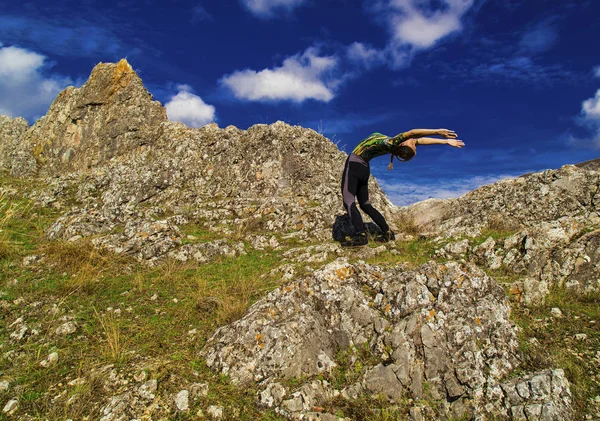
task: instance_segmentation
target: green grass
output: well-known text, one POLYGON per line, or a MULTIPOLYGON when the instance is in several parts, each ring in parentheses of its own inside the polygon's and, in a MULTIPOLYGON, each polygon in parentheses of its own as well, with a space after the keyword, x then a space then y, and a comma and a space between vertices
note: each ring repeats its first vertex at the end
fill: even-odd
POLYGON ((551 292, 543 306, 513 307, 512 318, 521 329, 519 333, 520 350, 524 361, 519 372, 531 372, 544 369, 563 368, 567 378, 571 384, 571 391, 573 395, 575 413, 582 419, 593 411, 589 401, 600 394, 600 375, 596 353, 600 351, 600 293, 579 295, 560 287, 556 287, 551 292), (559 308, 563 314, 562 318, 552 318, 551 309, 555 307, 559 308), (588 336, 586 340, 575 339, 575 335, 583 333, 588 336))
MULTIPOLYGON (((415 268, 424 264, 434 259, 434 251, 441 247, 432 241, 427 239, 416 238, 412 240, 404 242, 396 242, 394 248, 396 252, 389 250, 366 260, 367 263, 388 266, 393 266, 401 263, 408 264, 408 267, 415 268)), ((382 245, 375 242, 375 246, 382 245)))
MULTIPOLYGON (((131 259, 95 249, 87 239, 77 242, 47 242, 44 237, 45 231, 57 216, 56 212, 38 209, 25 200, 2 196, 0 203, 0 250, 7 250, 0 255, 0 298, 10 309, 0 311, 0 373, 11 382, 10 390, 0 393, 1 404, 15 397, 20 401, 19 414, 27 413, 35 419, 63 420, 67 418, 80 419, 87 416, 97 420, 102 404, 116 393, 103 389, 104 375, 90 373, 110 364, 127 379, 131 370, 147 370, 149 377, 159 379, 159 391, 166 400, 190 383, 209 383, 210 396, 192 402, 189 414, 169 414, 155 408, 153 416, 171 419, 194 419, 197 411, 210 405, 224 405, 226 414, 240 420, 283 420, 273 412, 256 407, 256 389, 233 387, 227 379, 211 372, 199 358, 199 350, 218 326, 238 319, 252 303, 278 285, 279 280, 261 275, 280 265, 278 253, 253 252, 234 258, 220 258, 204 266, 169 260, 157 267, 150 268, 131 259), (29 328, 40 332, 17 343, 9 339, 12 330, 7 327, 23 314, 29 328), (52 334, 67 315, 79 326, 75 334, 59 337, 52 334), (45 255, 41 263, 22 268, 21 259, 30 254, 45 255), (52 351, 59 354, 59 361, 49 368, 39 365, 52 351), (68 386, 68 382, 80 377, 87 379, 85 384, 68 386), (20 306, 11 305, 17 298, 23 302, 20 306), (56 402, 51 399, 64 392, 56 402)), ((217 239, 215 234, 201 227, 187 226, 185 231, 199 242, 217 239)))

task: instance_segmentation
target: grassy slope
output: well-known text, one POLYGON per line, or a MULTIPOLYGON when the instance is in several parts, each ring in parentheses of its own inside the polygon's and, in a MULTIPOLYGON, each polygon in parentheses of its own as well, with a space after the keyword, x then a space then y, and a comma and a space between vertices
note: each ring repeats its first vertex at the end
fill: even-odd
MULTIPOLYGON (((21 402, 18 414, 28 413, 34 419, 99 419, 101 407, 114 392, 103 388, 106 365, 112 365, 125 380, 139 375, 158 380, 157 398, 147 413, 157 419, 193 419, 210 405, 224 405, 227 419, 252 420, 282 420, 272 411, 255 405, 256 390, 234 387, 224 377, 212 373, 198 356, 198 352, 217 327, 239 318, 252 303, 277 286, 280 279, 267 273, 281 264, 281 252, 250 252, 244 256, 220 259, 205 265, 167 261, 153 269, 130 259, 95 250, 87 240, 75 243, 47 242, 43 233, 57 215, 55 211, 36 208, 17 194, 10 196, 0 195, 0 378, 11 382, 9 391, 0 392, 0 407, 15 397, 21 402), (191 408, 187 413, 167 413, 160 404, 191 383, 208 383, 209 395, 189 401, 191 408), (22 315, 30 329, 40 332, 17 342, 8 339, 14 328, 8 327, 22 315), (77 323, 77 332, 66 336, 54 335, 55 329, 69 319, 77 323), (59 354, 59 362, 49 367, 39 365, 52 351, 59 354), (44 256, 42 262, 24 266, 23 258, 32 255, 44 256), (77 385, 79 377, 89 377, 91 381, 77 385)), ((599 296, 577 297, 558 290, 553 292, 544 306, 526 309, 515 306, 512 317, 522 329, 520 337, 524 360, 523 370, 530 371, 553 367, 563 367, 572 385, 576 410, 582 417, 592 411, 590 399, 600 394, 597 366, 600 362, 599 296), (561 307, 565 318, 551 319, 551 307, 561 307), (575 333, 586 333, 587 340, 574 340, 575 333)), ((353 402, 326 402, 327 410, 359 420, 404 420, 410 402, 393 408, 377 397, 353 402), (375 413, 370 408, 384 408, 375 413)), ((425 239, 397 244, 400 255, 385 252, 371 259, 370 263, 390 266, 405 262, 414 267, 427 261, 437 246, 425 239)), ((339 367, 330 380, 340 387, 353 380, 353 376, 369 358, 369 350, 359 350, 362 359, 351 365, 343 353, 338 356, 339 367)), ((190 241, 211 241, 215 234, 202 227, 190 225, 184 229, 190 241)), ((25 191, 30 187, 22 181, 4 178, 1 185, 25 191)), ((0 412, 0 420, 10 419, 0 412)), ((436 402, 424 402, 434 408, 436 402)), ((500 237, 507 233, 491 233, 500 237)))

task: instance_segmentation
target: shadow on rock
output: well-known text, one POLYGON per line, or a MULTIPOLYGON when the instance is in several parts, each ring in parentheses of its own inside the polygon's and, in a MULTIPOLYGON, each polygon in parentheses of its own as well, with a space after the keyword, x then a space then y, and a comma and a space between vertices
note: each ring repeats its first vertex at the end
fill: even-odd
MULTIPOLYGON (((342 242, 348 237, 354 235, 355 231, 353 226, 347 213, 342 215, 336 215, 334 223, 332 229, 332 237, 334 241, 342 242)), ((380 229, 375 223, 371 222, 365 223, 365 228, 369 236, 375 236, 381 233, 380 229)))

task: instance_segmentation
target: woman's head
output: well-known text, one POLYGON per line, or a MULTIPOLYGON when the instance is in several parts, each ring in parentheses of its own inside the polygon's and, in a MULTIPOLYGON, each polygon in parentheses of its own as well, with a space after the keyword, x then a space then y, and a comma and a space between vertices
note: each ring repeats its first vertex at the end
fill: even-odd
POLYGON ((392 154, 397 157, 403 161, 407 161, 413 158, 416 154, 416 139, 410 139, 405 141, 400 144, 393 150, 392 154))
POLYGON ((392 155, 390 158, 390 163, 387 170, 391 170, 393 167, 393 160, 394 156, 400 160, 404 162, 408 161, 413 158, 416 154, 416 140, 412 139, 406 140, 408 141, 403 142, 396 147, 392 151, 392 155))

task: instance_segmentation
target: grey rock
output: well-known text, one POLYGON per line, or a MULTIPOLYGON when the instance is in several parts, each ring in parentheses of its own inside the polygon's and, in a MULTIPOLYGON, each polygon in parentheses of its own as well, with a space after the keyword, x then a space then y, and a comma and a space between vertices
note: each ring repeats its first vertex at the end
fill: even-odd
POLYGON ((394 371, 392 366, 384 366, 380 364, 371 369, 366 375, 364 381, 365 388, 374 394, 381 394, 394 401, 400 398, 404 393, 403 388, 394 371))
POLYGON ((209 385, 206 383, 195 383, 190 386, 190 392, 191 396, 195 398, 200 397, 205 397, 208 395, 209 389, 209 385))
POLYGON ((447 258, 463 256, 468 252, 469 248, 469 239, 465 239, 460 241, 450 243, 440 250, 437 251, 437 253, 440 257, 447 258))
POLYGON ((509 415, 516 420, 554 421, 574 419, 571 394, 568 381, 565 377, 562 369, 544 371, 527 375, 502 383, 499 389, 501 393, 497 400, 491 401, 490 412, 494 414, 502 414, 509 415))
POLYGON ((55 330, 55 334, 59 336, 63 336, 75 333, 77 329, 77 327, 75 323, 70 321, 66 322, 60 326, 55 330))
POLYGON ((40 362, 40 366, 45 367, 49 367, 54 365, 58 362, 59 356, 57 352, 51 352, 46 359, 40 362))
POLYGON ((0 392, 3 392, 8 390, 10 385, 9 381, 7 380, 0 380, 0 392))
POLYGON ((19 401, 16 399, 10 399, 5 405, 2 412, 6 414, 12 414, 17 411, 17 410, 19 406, 19 401))
POLYGON ((189 391, 187 390, 180 390, 182 391, 178 392, 174 399, 175 403, 176 406, 178 410, 183 412, 189 410, 189 391))
POLYGON ((532 227, 544 221, 553 221, 563 217, 572 217, 593 220, 598 218, 599 204, 596 194, 599 183, 599 173, 568 165, 556 170, 549 170, 524 177, 503 180, 494 184, 481 187, 457 199, 431 200, 421 202, 403 209, 404 217, 412 220, 424 231, 440 232, 450 236, 466 235, 475 236, 485 227, 491 227, 497 229, 517 229, 521 227, 532 227))
POLYGON ((283 399, 286 395, 286 388, 279 383, 276 382, 268 384, 270 385, 260 393, 259 400, 262 404, 267 406, 272 407, 281 403, 283 399))
POLYGON ((146 91, 141 80, 125 59, 116 64, 102 62, 95 67, 86 83, 80 88, 69 87, 59 94, 44 117, 40 118, 29 130, 21 136, 22 149, 34 155, 36 160, 41 164, 39 171, 44 174, 53 175, 78 170, 83 170, 107 161, 116 156, 139 147, 152 138, 147 134, 152 128, 167 120, 165 109, 146 91))
MULTIPOLYGON (((428 393, 440 397, 474 396, 493 379, 499 380, 518 366, 516 337, 508 320, 508 308, 502 289, 475 266, 450 263, 446 265, 428 264, 415 271, 404 272, 401 268, 383 269, 362 264, 354 265, 339 260, 303 279, 293 281, 252 306, 244 318, 218 330, 202 352, 210 367, 230 377, 234 383, 267 382, 273 379, 306 378, 323 372, 331 373, 333 365, 320 364, 320 355, 334 362, 337 352, 348 352, 348 347, 370 345, 372 352, 391 363, 365 367, 362 380, 364 390, 370 393, 383 393, 395 400, 405 393, 419 399, 424 396, 424 383, 428 383, 428 393), (385 329, 375 329, 379 319, 390 326, 385 329), (377 297, 366 294, 368 290, 379 291, 377 297)), ((295 392, 286 390, 280 407, 288 413, 309 410, 311 403, 335 394, 328 384, 305 383, 295 392)), ((271 391, 265 391, 261 396, 265 403, 278 404, 271 391)))
POLYGON ((222 406, 212 405, 207 408, 207 413, 211 418, 215 420, 219 420, 223 419, 224 408, 222 406))
POLYGON ((155 394, 157 390, 157 380, 153 379, 152 379, 150 380, 149 380, 143 384, 138 388, 137 392, 140 397, 145 400, 152 400, 155 398, 155 394))
POLYGON ((101 416, 100 421, 123 421, 128 420, 132 417, 129 416, 134 403, 133 396, 128 392, 111 397, 107 405, 104 406, 101 410, 102 418, 101 416))

